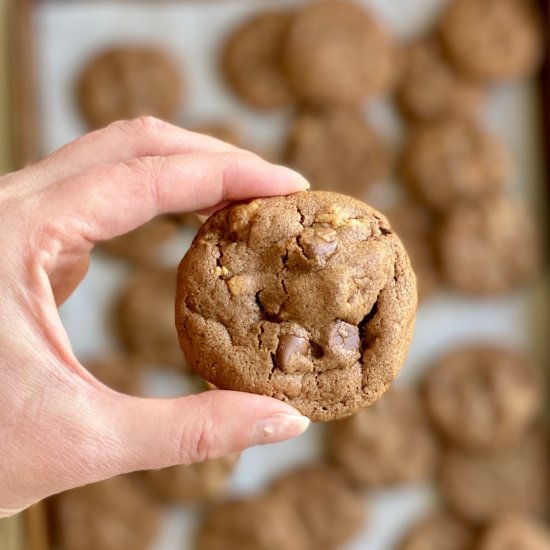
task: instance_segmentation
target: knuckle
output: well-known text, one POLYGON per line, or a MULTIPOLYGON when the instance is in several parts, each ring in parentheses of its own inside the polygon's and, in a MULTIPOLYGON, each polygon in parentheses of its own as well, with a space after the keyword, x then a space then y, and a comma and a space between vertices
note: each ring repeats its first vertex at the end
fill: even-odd
POLYGON ((215 450, 215 439, 214 426, 209 418, 203 418, 198 425, 191 425, 186 427, 183 431, 180 442, 180 461, 185 464, 203 462, 215 457, 214 448, 215 450))
POLYGON ((123 125, 123 129, 130 132, 141 136, 156 133, 166 127, 167 123, 155 117, 149 115, 145 115, 128 121, 119 121, 123 125))

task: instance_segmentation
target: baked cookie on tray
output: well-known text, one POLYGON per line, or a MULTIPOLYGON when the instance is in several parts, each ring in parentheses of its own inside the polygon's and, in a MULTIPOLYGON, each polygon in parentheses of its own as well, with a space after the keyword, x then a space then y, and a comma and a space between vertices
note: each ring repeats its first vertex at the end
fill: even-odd
POLYGON ((538 12, 535 0, 453 0, 443 15, 440 25, 440 36, 451 59, 462 72, 472 78, 486 82, 523 79, 532 76, 540 66, 544 57, 543 14, 538 12))
POLYGON ((169 54, 163 50, 153 46, 129 45, 112 48, 101 53, 89 61, 82 71, 76 85, 77 100, 82 114, 91 128, 99 128, 121 119, 130 119, 144 115, 150 115, 169 121, 173 121, 179 109, 183 96, 183 85, 179 67, 169 54))
POLYGON ((475 548, 472 544, 476 541, 475 530, 464 521, 455 516, 449 512, 441 511, 422 520, 412 527, 398 547, 398 550, 471 550, 475 548))
POLYGON ((372 403, 385 391, 400 369, 412 336, 417 301, 415 279, 405 250, 383 215, 367 205, 350 197, 328 192, 302 192, 287 196, 266 198, 229 206, 212 215, 201 228, 179 267, 176 307, 176 322, 181 346, 191 366, 204 378, 219 388, 245 391, 279 398, 315 421, 325 421, 349 415, 372 403))
POLYGON ((548 440, 542 432, 533 430, 513 446, 497 450, 472 451, 458 448, 450 449, 443 459, 441 475, 441 487, 449 506, 465 519, 473 523, 482 524, 499 518, 502 514, 513 513, 541 513, 548 503, 550 483, 550 468, 548 440))
POLYGON ((283 42, 290 24, 292 16, 284 11, 267 11, 255 16, 248 20, 234 31, 226 42, 221 59, 221 68, 227 82, 239 97, 245 102, 258 109, 273 109, 290 103, 294 99, 282 70, 282 60, 283 42))
POLYGON ((483 535, 479 544, 475 550, 550 550, 550 526, 542 521, 527 515, 503 515, 490 526, 483 535))
POLYGON ((392 88, 396 80, 399 61, 398 49, 392 37, 372 15, 357 3, 345 0, 323 0, 308 4, 294 16, 285 39, 283 57, 285 69, 292 91, 300 100, 315 104, 358 104, 365 99, 385 94, 392 88))
POLYGON ((456 291, 466 294, 491 297, 503 295, 514 291, 527 283, 535 276, 540 263, 539 241, 533 217, 519 198, 502 194, 498 194, 473 203, 456 204, 448 210, 441 223, 438 240, 438 254, 441 264, 442 273, 447 284, 456 291))
POLYGON ((162 510, 158 504, 141 486, 139 478, 135 473, 113 478, 61 493, 52 499, 54 526, 54 535, 61 548, 69 550, 149 550, 161 526, 161 514, 162 510))
POLYGON ((478 344, 453 350, 442 358, 428 371, 424 385, 424 394, 427 408, 435 424, 448 440, 462 447, 477 449, 501 448, 516 443, 533 423, 541 411, 543 386, 534 365, 521 353, 503 346, 478 344))
POLYGON ((369 124, 359 110, 340 108, 317 110, 306 110, 299 114, 293 123, 286 146, 285 162, 305 176, 316 190, 334 191, 349 194, 361 199, 370 185, 384 177, 388 173, 389 156, 386 146, 369 124))
POLYGON ((356 414, 330 424, 328 440, 329 454, 334 462, 353 482, 356 486, 364 488, 378 488, 425 480, 434 473, 438 464, 439 453, 436 437, 431 428, 419 397, 413 390, 392 388, 371 406, 360 411, 356 414))

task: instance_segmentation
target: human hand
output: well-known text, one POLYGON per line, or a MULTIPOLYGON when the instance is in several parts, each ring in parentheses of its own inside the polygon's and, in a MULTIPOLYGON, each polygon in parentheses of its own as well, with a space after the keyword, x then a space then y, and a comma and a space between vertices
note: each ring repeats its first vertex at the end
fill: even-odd
POLYGON ((127 472, 195 462, 222 456, 257 444, 278 442, 303 433, 309 422, 293 408, 275 399, 238 392, 215 391, 174 399, 143 399, 118 394, 95 380, 75 358, 56 307, 69 296, 87 272, 90 251, 96 243, 126 233, 164 212, 212 210, 234 200, 296 192, 307 187, 305 180, 288 169, 269 164, 253 154, 209 137, 189 132, 148 117, 129 122, 120 122, 78 139, 33 166, 0 178, 1 247, 0 280, 2 284, 0 330, 0 517, 14 514, 48 495, 127 472))

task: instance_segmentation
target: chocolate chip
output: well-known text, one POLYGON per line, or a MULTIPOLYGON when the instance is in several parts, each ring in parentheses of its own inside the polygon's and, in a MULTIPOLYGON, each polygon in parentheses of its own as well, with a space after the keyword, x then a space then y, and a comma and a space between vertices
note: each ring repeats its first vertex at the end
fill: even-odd
POLYGON ((340 349, 346 351, 357 351, 360 346, 360 340, 359 331, 357 327, 342 321, 337 321, 331 329, 329 335, 329 346, 333 349, 340 349))
POLYGON ((283 371, 288 370, 291 366, 293 355, 297 354, 305 356, 308 352, 309 348, 309 343, 308 339, 292 335, 285 334, 280 336, 276 354, 276 362, 278 367, 283 371))
POLYGON ((324 263, 327 258, 335 252, 338 246, 338 242, 336 238, 332 240, 327 240, 317 235, 305 236, 305 235, 300 238, 300 243, 307 258, 311 260, 324 263))

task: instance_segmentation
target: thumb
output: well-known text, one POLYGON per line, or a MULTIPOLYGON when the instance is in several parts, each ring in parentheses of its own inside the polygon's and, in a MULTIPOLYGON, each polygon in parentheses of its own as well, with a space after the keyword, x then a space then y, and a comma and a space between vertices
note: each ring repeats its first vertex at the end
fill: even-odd
POLYGON ((149 399, 135 398, 113 393, 104 394, 103 412, 111 419, 112 432, 105 437, 116 444, 108 446, 108 455, 103 454, 101 462, 110 471, 102 472, 104 478, 124 472, 145 469, 154 469, 180 464, 188 464, 216 458, 232 453, 239 452, 251 446, 279 442, 296 436, 304 432, 309 424, 309 419, 301 415, 292 407, 274 398, 232 391, 215 390, 176 399, 149 399))

